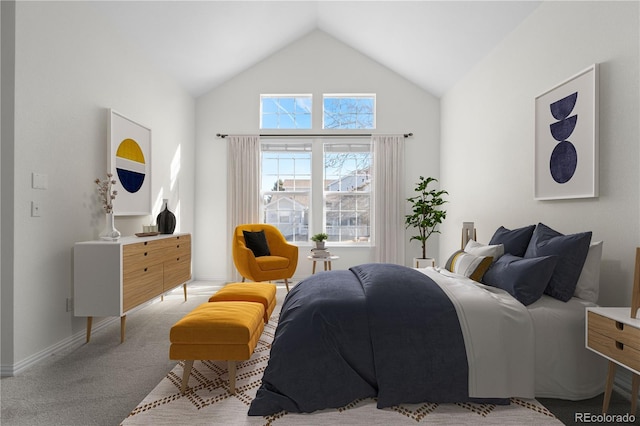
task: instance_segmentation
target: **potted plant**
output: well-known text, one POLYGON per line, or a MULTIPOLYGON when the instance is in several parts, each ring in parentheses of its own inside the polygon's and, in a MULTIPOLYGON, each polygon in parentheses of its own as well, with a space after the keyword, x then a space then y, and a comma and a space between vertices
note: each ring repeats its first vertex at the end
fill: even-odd
POLYGON ((319 249, 324 249, 325 245, 325 240, 329 239, 328 238, 328 234, 324 233, 319 233, 312 236, 310 239, 316 243, 316 248, 319 249))
MULTIPOLYGON (((418 234, 411 236, 410 241, 417 240, 421 242, 422 248, 422 257, 419 259, 426 259, 426 243, 431 234, 440 232, 436 228, 446 217, 446 211, 438 208, 447 202, 441 197, 449 192, 443 190, 428 189, 430 183, 437 182, 437 179, 431 177, 425 178, 421 176, 414 190, 417 194, 416 196, 406 199, 411 205, 411 214, 405 215, 405 222, 406 228, 413 227, 418 230, 418 234)), ((420 266, 417 260, 415 266, 420 266)))

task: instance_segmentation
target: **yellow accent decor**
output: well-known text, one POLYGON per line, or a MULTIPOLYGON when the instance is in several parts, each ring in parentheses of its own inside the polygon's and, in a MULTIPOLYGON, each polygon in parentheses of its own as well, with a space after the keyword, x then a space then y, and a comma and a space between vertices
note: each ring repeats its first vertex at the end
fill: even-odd
POLYGON ((289 291, 288 279, 293 277, 298 263, 298 247, 288 243, 279 230, 274 226, 267 224, 244 224, 236 227, 233 235, 232 250, 235 266, 242 277, 254 281, 269 281, 283 279, 289 291), (246 246, 244 238, 243 231, 257 232, 264 231, 271 255, 256 258, 251 250, 246 246))
POLYGON ((244 360, 249 359, 264 328, 264 308, 262 304, 250 302, 226 302, 224 303, 205 303, 197 307, 175 324, 170 331, 170 359, 177 360, 244 360))
POLYGON ((119 145, 116 152, 116 156, 140 163, 145 163, 144 154, 136 141, 128 138, 123 140, 119 145))
POLYGON ((262 304, 265 310, 264 315, 264 323, 266 324, 276 306, 276 287, 274 284, 259 282, 257 283, 229 283, 210 297, 209 302, 218 302, 241 301, 253 302, 262 304))

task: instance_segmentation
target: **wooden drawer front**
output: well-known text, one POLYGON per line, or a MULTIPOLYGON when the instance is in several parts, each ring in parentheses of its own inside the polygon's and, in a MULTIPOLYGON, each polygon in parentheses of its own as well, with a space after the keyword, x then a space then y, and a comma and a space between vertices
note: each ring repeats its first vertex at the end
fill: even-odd
POLYGON ((604 336, 610 338, 627 346, 633 347, 635 349, 640 350, 640 329, 628 325, 589 311, 588 314, 588 329, 604 336))
POLYGON ((164 263, 164 291, 167 291, 175 287, 188 281, 191 277, 191 257, 187 255, 168 261, 164 263))
POLYGON ((148 267, 157 264, 162 263, 163 257, 162 246, 156 243, 160 241, 150 241, 133 244, 123 245, 123 270, 126 271, 131 268, 144 267, 148 267))
POLYGON ((185 236, 180 236, 168 238, 162 240, 163 250, 163 261, 175 261, 175 258, 187 256, 191 255, 191 240, 190 235, 183 235, 185 236))
POLYGON ((123 274, 123 313, 163 293, 163 264, 158 264, 153 266, 140 268, 135 269, 123 274))
POLYGON ((596 332, 590 328, 588 332, 588 339, 587 346, 612 359, 613 359, 630 368, 640 372, 640 351, 632 347, 596 332))

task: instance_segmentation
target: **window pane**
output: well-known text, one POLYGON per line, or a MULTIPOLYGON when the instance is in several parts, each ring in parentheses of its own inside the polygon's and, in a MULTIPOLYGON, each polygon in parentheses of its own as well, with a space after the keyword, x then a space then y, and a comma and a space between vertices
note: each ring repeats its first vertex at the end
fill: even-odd
POLYGON ((325 95, 323 101, 323 129, 375 129, 375 95, 325 95))
POLYGON ((368 194, 331 193, 326 195, 325 202, 326 231, 329 236, 329 241, 333 241, 366 242, 370 240, 370 195, 368 194))
POLYGON ((309 195, 286 194, 275 192, 263 192, 264 214, 264 222, 276 226, 282 233, 287 241, 294 242, 309 241, 309 195))
POLYGON ((371 145, 367 143, 350 143, 348 144, 325 144, 324 149, 325 205, 325 217, 326 231, 329 236, 329 241, 352 242, 369 242, 371 234, 370 224, 371 206, 371 145))
POLYGON ((260 129, 311 129, 312 95, 261 95, 261 106, 260 129))
POLYGON ((311 189, 311 156, 310 143, 279 143, 262 143, 262 165, 261 190, 263 206, 264 222, 278 227, 287 240, 291 242, 306 242, 309 238, 310 193, 311 189))

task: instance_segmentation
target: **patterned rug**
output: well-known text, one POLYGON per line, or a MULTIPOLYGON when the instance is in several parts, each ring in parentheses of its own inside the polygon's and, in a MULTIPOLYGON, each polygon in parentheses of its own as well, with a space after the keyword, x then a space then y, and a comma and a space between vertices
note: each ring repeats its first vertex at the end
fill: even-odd
POLYGON ((537 401, 513 398, 508 406, 464 403, 456 404, 405 404, 386 409, 377 409, 375 399, 369 398, 355 401, 344 407, 319 411, 311 414, 299 414, 283 412, 271 416, 259 417, 246 416, 248 409, 261 383, 261 379, 268 362, 271 343, 274 335, 279 313, 277 308, 265 329, 251 359, 237 364, 236 395, 228 393, 227 363, 223 361, 195 361, 189 381, 190 390, 183 396, 180 392, 183 364, 179 363, 130 414, 121 424, 126 426, 137 425, 300 425, 397 425, 434 424, 457 425, 563 425, 553 414, 537 401))

